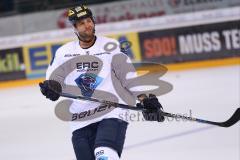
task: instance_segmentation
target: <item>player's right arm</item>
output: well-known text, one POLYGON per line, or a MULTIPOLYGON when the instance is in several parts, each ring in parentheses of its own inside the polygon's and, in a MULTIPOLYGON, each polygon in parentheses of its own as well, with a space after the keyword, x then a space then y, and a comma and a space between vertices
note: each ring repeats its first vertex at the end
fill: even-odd
POLYGON ((54 70, 58 68, 60 66, 61 62, 61 57, 63 50, 62 52, 62 48, 59 48, 56 52, 54 56, 53 56, 51 61, 46 71, 46 80, 50 80, 49 79, 54 70))
POLYGON ((42 82, 39 83, 41 93, 47 98, 53 101, 55 101, 59 99, 60 95, 59 92, 61 92, 55 89, 57 88, 53 86, 53 82, 52 84, 50 79, 51 75, 54 71, 56 69, 59 67, 61 60, 61 48, 59 48, 56 52, 54 56, 53 56, 51 61, 47 69, 46 74, 46 80, 42 82))

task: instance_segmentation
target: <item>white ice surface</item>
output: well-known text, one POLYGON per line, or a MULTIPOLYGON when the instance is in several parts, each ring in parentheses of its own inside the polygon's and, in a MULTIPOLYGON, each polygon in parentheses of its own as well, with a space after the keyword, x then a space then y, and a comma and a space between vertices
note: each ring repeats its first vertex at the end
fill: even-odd
MULTIPOLYGON (((73 160, 75 159, 71 143, 71 135, 68 123, 60 120, 54 115, 54 107, 56 103, 46 100, 40 93, 38 86, 31 86, 27 87, 22 87, 0 90, 0 160, 73 160)), ((240 123, 228 128, 223 128, 192 122, 175 121, 168 120, 163 123, 138 121, 138 118, 133 115, 137 116, 137 112, 131 112, 133 121, 129 124, 125 146, 121 160, 206 160, 240 160, 240 123)), ((188 114, 191 109, 192 116, 215 121, 222 121, 228 119, 240 104, 240 66, 231 66, 229 67, 223 67, 173 72, 169 72, 161 78, 172 84, 174 88, 171 92, 158 98, 164 107, 165 111, 175 113, 184 113, 188 114)))

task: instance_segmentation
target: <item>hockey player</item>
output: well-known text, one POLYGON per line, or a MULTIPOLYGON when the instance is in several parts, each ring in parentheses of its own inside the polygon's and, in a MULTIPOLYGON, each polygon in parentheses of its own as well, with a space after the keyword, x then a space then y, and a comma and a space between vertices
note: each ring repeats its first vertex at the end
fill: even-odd
MULTIPOLYGON (((70 73, 66 75, 64 82, 79 87, 82 95, 89 96, 91 97, 96 89, 105 91, 115 95, 119 99, 121 103, 124 103, 116 92, 113 85, 112 79, 113 75, 119 81, 121 85, 126 91, 126 95, 133 96, 128 88, 128 85, 125 77, 121 77, 122 70, 121 65, 112 64, 112 59, 115 54, 121 54, 126 57, 121 51, 119 47, 110 53, 106 52, 106 44, 118 44, 116 40, 105 37, 95 35, 95 24, 93 15, 90 9, 83 5, 82 5, 69 9, 68 14, 69 20, 73 26, 79 41, 72 41, 60 47, 57 51, 53 60, 47 69, 46 80, 39 84, 42 94, 51 100, 56 101, 61 96, 51 86, 51 74, 60 67, 63 68, 63 64, 78 56, 90 55, 96 57, 102 61, 101 71, 98 71, 98 75, 89 74, 87 68, 91 68, 95 70, 100 69, 100 64, 97 62, 86 62, 88 67, 84 67, 82 63, 74 64, 75 68, 70 73)), ((120 118, 119 115, 127 111, 119 108, 115 108, 110 112, 104 115, 84 121, 78 121, 70 122, 72 133, 72 142, 77 160, 119 160, 122 153, 128 122, 120 118)), ((165 119, 160 115, 162 106, 154 95, 147 96, 143 94, 138 96, 139 101, 142 102, 136 105, 147 109, 143 111, 144 118, 147 120, 156 121, 162 121, 165 119)), ((86 101, 76 100, 71 105, 71 112, 77 113, 100 105, 99 103, 86 101)))

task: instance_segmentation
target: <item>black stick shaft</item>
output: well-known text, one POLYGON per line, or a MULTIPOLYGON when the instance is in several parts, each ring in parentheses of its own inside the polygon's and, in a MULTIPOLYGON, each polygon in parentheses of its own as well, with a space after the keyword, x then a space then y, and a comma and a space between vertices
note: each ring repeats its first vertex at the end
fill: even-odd
POLYGON ((74 99, 85 100, 96 102, 98 102, 104 104, 112 104, 110 105, 120 108, 133 110, 138 111, 144 110, 142 109, 144 108, 140 108, 135 106, 125 105, 127 104, 122 104, 114 102, 102 100, 94 98, 87 97, 81 96, 77 96, 66 93, 63 93, 59 94, 63 97, 72 98, 74 99))

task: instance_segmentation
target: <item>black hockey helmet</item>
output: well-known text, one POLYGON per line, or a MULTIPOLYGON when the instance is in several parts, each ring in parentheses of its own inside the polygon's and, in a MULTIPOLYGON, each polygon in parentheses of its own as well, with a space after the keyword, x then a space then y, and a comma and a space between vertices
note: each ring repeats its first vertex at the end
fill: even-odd
POLYGON ((79 20, 90 17, 93 21, 94 22, 92 11, 87 7, 84 5, 79 5, 81 6, 74 7, 69 9, 68 12, 68 18, 69 20, 73 25, 76 24, 76 21, 79 20))

